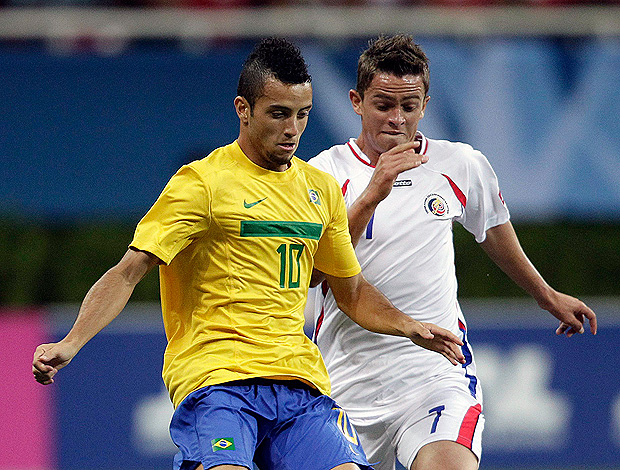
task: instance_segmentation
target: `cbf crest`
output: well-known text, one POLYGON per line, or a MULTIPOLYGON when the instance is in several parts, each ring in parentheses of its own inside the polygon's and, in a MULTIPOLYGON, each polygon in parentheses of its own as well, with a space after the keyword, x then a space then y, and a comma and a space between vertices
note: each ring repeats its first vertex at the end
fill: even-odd
POLYGON ((318 194, 316 190, 312 189, 308 189, 309 197, 310 202, 315 203, 313 204, 321 205, 321 202, 318 194))
POLYGON ((434 215, 438 217, 442 217, 448 215, 449 211, 448 205, 445 199, 441 196, 437 194, 429 194, 426 198, 424 202, 424 208, 426 212, 434 215))

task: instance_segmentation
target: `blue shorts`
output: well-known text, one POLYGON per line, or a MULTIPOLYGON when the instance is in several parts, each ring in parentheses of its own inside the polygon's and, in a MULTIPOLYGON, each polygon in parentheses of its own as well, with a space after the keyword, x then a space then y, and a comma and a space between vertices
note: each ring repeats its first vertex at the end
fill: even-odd
POLYGON ((263 379, 252 379, 205 387, 190 394, 176 409, 170 425, 171 437, 180 450, 174 460, 174 470, 194 470, 201 462, 205 470, 217 465, 237 465, 252 469, 254 461, 261 470, 329 470, 344 463, 353 462, 363 469, 371 469, 362 448, 357 435, 344 411, 329 397, 298 381, 275 381, 263 379))

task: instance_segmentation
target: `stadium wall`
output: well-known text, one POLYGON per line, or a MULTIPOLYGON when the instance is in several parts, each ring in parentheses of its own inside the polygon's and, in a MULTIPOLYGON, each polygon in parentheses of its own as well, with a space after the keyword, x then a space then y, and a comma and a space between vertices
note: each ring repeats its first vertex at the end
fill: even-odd
MULTIPOLYGON (((9 361, 11 381, 2 381, 1 397, 11 401, 3 406, 3 434, 0 440, 0 470, 67 470, 168 469, 175 450, 167 431, 172 409, 160 376, 165 341, 158 304, 131 303, 123 314, 90 342, 49 387, 41 387, 32 380, 29 366, 34 345, 43 338, 56 339, 64 335, 75 317, 77 305, 57 305, 35 312, 0 312, 1 348, 16 359, 9 361)), ((519 469, 620 468, 620 386, 616 365, 620 360, 620 352, 612 346, 620 341, 620 303, 618 299, 592 298, 587 301, 599 315, 600 332, 596 337, 586 334, 570 339, 554 336, 555 321, 529 301, 509 299, 468 300, 462 304, 469 323, 469 341, 476 357, 485 400, 484 452, 481 469, 519 469)))
MULTIPOLYGON (((81 218, 123 217, 135 220, 147 210, 172 174, 184 163, 199 157, 237 137, 238 121, 232 105, 238 72, 255 39, 199 40, 163 39, 130 41, 116 51, 99 50, 95 41, 79 37, 69 41, 0 41, 0 104, 3 122, 0 148, 0 215, 13 215, 31 220, 73 220, 81 218)), ((620 191, 619 187, 620 123, 616 115, 620 102, 620 36, 546 36, 508 37, 500 36, 464 38, 416 35, 431 60, 431 99, 420 129, 429 137, 464 141, 485 152, 499 176, 502 192, 515 220, 545 222, 562 219, 604 221, 620 220, 620 191)), ((356 61, 368 38, 352 38, 338 40, 298 38, 313 75, 314 109, 297 155, 305 159, 334 144, 343 142, 359 133, 359 119, 348 102, 348 90, 355 86, 356 61)))

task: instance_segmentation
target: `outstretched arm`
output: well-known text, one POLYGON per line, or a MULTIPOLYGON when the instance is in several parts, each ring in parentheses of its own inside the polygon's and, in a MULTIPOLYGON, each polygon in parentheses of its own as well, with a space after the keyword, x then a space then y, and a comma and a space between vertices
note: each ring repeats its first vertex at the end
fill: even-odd
POLYGON ((597 321, 595 313, 581 301, 573 297, 557 291, 548 285, 527 257, 522 248, 513 227, 510 221, 487 230, 485 240, 480 244, 490 258, 518 285, 522 288, 536 300, 540 307, 548 311, 561 322, 555 333, 559 335, 565 334, 569 337, 575 334, 584 332, 584 322, 587 317, 590 327, 590 331, 595 335, 597 331, 597 321))
POLYGON ((38 346, 34 354, 33 365, 33 373, 36 380, 40 383, 45 385, 53 383, 53 378, 60 369, 67 365, 82 347, 121 312, 127 303, 136 285, 160 260, 156 257, 149 253, 129 249, 119 263, 105 273, 91 288, 85 297, 74 325, 64 339, 57 343, 49 343, 38 346))
POLYGON ((361 274, 347 278, 342 278, 326 275, 327 281, 333 293, 339 308, 354 321, 364 328, 377 333, 406 337, 419 346, 439 353, 446 357, 453 365, 464 363, 465 359, 461 351, 462 341, 455 335, 449 331, 430 323, 422 323, 410 317, 394 307, 382 293, 368 282, 361 274))

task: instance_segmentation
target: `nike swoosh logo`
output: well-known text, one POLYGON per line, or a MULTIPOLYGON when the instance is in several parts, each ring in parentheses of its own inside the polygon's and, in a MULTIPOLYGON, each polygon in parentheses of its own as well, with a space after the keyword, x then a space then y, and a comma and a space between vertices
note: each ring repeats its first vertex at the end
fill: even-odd
POLYGON ((250 208, 264 201, 267 197, 264 198, 251 203, 247 203, 244 199, 244 207, 249 209, 250 208))

